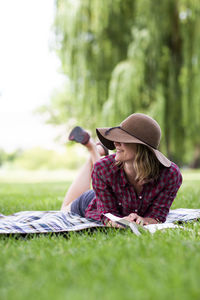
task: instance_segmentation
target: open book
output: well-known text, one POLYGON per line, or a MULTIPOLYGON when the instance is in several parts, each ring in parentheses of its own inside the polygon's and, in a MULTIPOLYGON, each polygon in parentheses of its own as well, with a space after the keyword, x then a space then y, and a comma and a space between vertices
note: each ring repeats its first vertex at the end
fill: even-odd
POLYGON ((134 234, 138 235, 137 236, 141 235, 141 233, 147 230, 148 231, 153 234, 155 231, 168 228, 184 228, 181 226, 173 224, 175 223, 169 222, 168 222, 160 224, 151 224, 142 226, 135 223, 129 221, 124 218, 121 218, 114 215, 110 213, 106 213, 105 216, 112 221, 116 222, 116 223, 125 227, 130 227, 130 228, 134 234))

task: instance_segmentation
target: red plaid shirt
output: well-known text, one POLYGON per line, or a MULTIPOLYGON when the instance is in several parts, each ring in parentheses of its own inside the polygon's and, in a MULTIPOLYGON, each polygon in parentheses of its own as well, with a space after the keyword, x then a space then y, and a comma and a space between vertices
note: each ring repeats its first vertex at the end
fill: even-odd
POLYGON ((86 210, 85 217, 100 221, 105 222, 106 218, 103 214, 109 212, 117 216, 121 217, 129 215, 131 213, 135 212, 140 216, 153 218, 160 222, 164 222, 174 199, 175 199, 178 190, 182 182, 182 176, 178 167, 173 162, 170 168, 165 167, 161 167, 159 178, 155 181, 144 184, 142 192, 138 195, 131 184, 130 185, 126 177, 123 168, 120 168, 115 165, 115 154, 105 157, 97 162, 94 167, 92 175, 92 183, 96 196, 91 202, 86 210))

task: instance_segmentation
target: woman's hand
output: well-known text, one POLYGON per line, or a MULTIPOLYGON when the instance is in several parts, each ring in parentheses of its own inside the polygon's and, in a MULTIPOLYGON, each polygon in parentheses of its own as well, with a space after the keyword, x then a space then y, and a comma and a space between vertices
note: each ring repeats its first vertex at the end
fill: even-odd
POLYGON ((132 213, 127 216, 123 218, 131 222, 136 222, 134 223, 144 226, 142 225, 146 225, 150 224, 144 219, 146 218, 141 217, 137 214, 136 213, 132 213))
POLYGON ((123 228, 125 228, 119 224, 116 223, 116 222, 109 220, 108 221, 106 224, 108 227, 123 228))
MULTIPOLYGON (((136 222, 134 223, 144 226, 142 225, 147 225, 151 223, 150 220, 152 218, 144 218, 135 213, 132 213, 127 216, 123 218, 131 222, 136 222)), ((157 223, 156 219, 155 222, 156 223, 157 223)))

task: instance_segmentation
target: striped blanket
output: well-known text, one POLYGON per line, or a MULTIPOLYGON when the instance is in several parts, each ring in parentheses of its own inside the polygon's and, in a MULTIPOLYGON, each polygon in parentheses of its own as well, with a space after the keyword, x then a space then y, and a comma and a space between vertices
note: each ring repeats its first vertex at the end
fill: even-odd
MULTIPOLYGON (((60 232, 79 231, 85 229, 105 226, 98 222, 80 217, 79 215, 73 214, 69 212, 55 211, 23 211, 7 216, 0 214, 0 234, 21 234, 44 233, 53 232, 57 233, 60 232)), ((165 223, 163 223, 163 228, 166 228, 166 225, 173 223, 177 221, 184 222, 200 218, 200 209, 183 209, 179 208, 181 209, 171 210, 165 223)), ((162 224, 160 224, 159 229, 162 229, 162 224)))

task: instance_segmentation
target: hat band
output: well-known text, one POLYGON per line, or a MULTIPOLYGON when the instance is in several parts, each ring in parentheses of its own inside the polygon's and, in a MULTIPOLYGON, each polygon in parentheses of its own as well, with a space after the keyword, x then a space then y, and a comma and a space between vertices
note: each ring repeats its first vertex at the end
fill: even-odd
POLYGON ((144 143, 156 150, 157 150, 157 148, 148 143, 140 138, 139 138, 131 133, 130 133, 121 127, 119 126, 115 126, 117 127, 112 127, 107 130, 106 130, 105 134, 106 136, 111 132, 109 131, 113 131, 111 130, 118 128, 116 129, 120 129, 130 135, 134 137, 135 138, 139 139, 140 140, 144 143))

